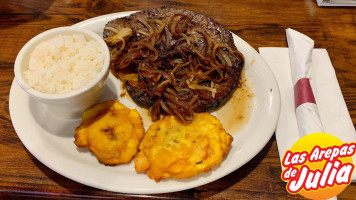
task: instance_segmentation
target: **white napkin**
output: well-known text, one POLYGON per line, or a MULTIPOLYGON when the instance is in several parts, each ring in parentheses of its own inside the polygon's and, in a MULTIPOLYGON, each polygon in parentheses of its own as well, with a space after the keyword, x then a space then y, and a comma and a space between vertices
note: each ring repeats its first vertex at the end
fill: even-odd
MULTIPOLYGON (((312 71, 310 79, 310 83, 312 88, 322 123, 324 127, 324 132, 335 136, 345 143, 356 142, 356 133, 345 102, 333 67, 327 52, 325 49, 314 49, 312 55, 312 71)), ((276 131, 276 137, 280 159, 282 160, 284 153, 300 138, 298 128, 295 112, 294 95, 293 85, 291 73, 289 54, 288 48, 260 47, 259 51, 261 55, 269 65, 277 80, 279 86, 281 97, 281 108, 278 125, 276 131)), ((354 173, 351 180, 356 181, 356 173, 354 173)), ((352 158, 356 165, 356 155, 352 158)))

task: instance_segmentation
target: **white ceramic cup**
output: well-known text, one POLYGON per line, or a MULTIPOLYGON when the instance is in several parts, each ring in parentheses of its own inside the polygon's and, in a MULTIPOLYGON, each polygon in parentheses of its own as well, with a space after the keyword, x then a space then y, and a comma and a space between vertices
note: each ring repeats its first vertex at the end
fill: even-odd
POLYGON ((95 103, 103 93, 103 87, 107 78, 109 73, 110 55, 107 45, 100 36, 93 32, 82 28, 74 27, 62 27, 56 28, 44 32, 36 36, 24 45, 17 56, 14 67, 15 78, 20 87, 32 97, 41 102, 48 105, 48 110, 51 114, 60 118, 71 119, 80 118, 83 111, 95 103), (49 94, 38 91, 30 87, 24 78, 23 72, 27 69, 29 64, 30 54, 39 43, 59 35, 71 35, 74 34, 81 34, 90 39, 97 41, 104 50, 104 64, 102 69, 96 78, 95 78, 87 85, 77 90, 63 94, 49 94))

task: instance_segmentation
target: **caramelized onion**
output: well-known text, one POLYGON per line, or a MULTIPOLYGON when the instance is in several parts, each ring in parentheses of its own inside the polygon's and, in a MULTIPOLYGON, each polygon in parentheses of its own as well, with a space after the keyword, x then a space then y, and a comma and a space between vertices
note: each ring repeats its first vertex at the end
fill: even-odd
POLYGON ((167 107, 163 101, 160 101, 160 105, 163 110, 168 114, 173 114, 173 112, 167 107))
POLYGON ((221 51, 221 54, 228 66, 229 67, 233 66, 232 65, 232 63, 230 59, 227 54, 223 51, 221 51))
POLYGON ((182 19, 182 16, 180 15, 175 15, 173 16, 172 16, 170 24, 170 32, 171 32, 173 37, 175 37, 177 35, 176 31, 176 27, 181 19, 182 19), (178 16, 181 18, 179 20, 175 20, 175 18, 178 16))
POLYGON ((178 116, 184 122, 190 123, 194 115, 194 110, 201 102, 211 98, 215 99, 217 92, 217 88, 223 88, 225 79, 231 72, 230 68, 236 64, 236 60, 242 60, 243 56, 238 50, 233 50, 219 38, 215 38, 208 30, 204 30, 196 26, 193 31, 187 33, 189 16, 181 14, 176 14, 166 21, 161 19, 149 19, 137 18, 140 24, 138 30, 127 28, 119 30, 113 27, 105 27, 105 29, 111 31, 111 37, 104 38, 106 42, 111 48, 111 63, 112 71, 116 77, 118 77, 126 83, 135 88, 134 94, 138 96, 144 94, 145 97, 149 97, 152 102, 150 105, 149 112, 153 121, 159 120, 162 112, 178 116), (142 35, 139 37, 132 37, 134 32, 142 35))
POLYGON ((162 89, 170 83, 170 80, 166 80, 162 82, 157 86, 156 90, 161 91, 162 91, 162 89))
POLYGON ((160 20, 156 19, 149 19, 148 22, 156 23, 160 25, 159 29, 156 29, 158 30, 154 32, 154 35, 159 35, 163 30, 165 26, 165 23, 160 20))
POLYGON ((191 42, 190 44, 190 39, 188 38, 186 34, 182 33, 180 34, 186 41, 188 46, 190 46, 191 42))
POLYGON ((138 75, 134 73, 126 74, 121 73, 123 72, 118 72, 118 75, 121 80, 126 81, 126 80, 135 81, 137 82, 138 80, 138 75))
POLYGON ((156 121, 160 119, 160 109, 161 105, 160 104, 161 100, 159 98, 154 105, 150 107, 148 111, 151 117, 152 121, 156 121))
POLYGON ((154 53, 154 57, 153 57, 152 61, 155 61, 158 57, 158 51, 150 44, 143 42, 136 42, 131 45, 136 46, 143 46, 149 49, 154 53))
POLYGON ((105 27, 106 30, 108 30, 112 31, 117 34, 110 37, 108 37, 104 39, 106 43, 111 44, 115 44, 122 41, 126 40, 133 35, 132 29, 130 28, 125 28, 118 30, 112 27, 105 27))
POLYGON ((210 87, 201 85, 198 85, 190 83, 189 82, 188 87, 191 89, 202 90, 206 90, 211 92, 213 97, 215 97, 215 95, 217 92, 215 88, 210 87))
POLYGON ((137 18, 138 20, 139 21, 146 27, 149 32, 149 34, 153 34, 153 30, 151 26, 144 20, 140 18, 137 18))

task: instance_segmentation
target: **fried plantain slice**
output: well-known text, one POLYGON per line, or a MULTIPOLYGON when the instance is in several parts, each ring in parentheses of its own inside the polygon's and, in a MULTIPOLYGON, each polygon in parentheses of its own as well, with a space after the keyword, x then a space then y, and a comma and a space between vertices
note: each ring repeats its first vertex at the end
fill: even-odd
POLYGON ((208 113, 196 113, 191 124, 184 124, 176 117, 172 115, 166 117, 152 124, 147 131, 139 147, 140 150, 135 159, 135 168, 137 172, 145 172, 152 179, 158 182, 162 179, 171 178, 189 178, 197 175, 202 172, 208 172, 215 166, 221 164, 222 160, 227 154, 230 148, 233 139, 232 136, 225 132, 221 123, 216 117, 208 113))
POLYGON ((137 153, 139 145, 145 132, 142 120, 137 110, 128 108, 117 101, 110 100, 94 105, 85 111, 82 116, 82 122, 79 127, 76 128, 75 133, 75 140, 74 142, 77 147, 87 147, 96 156, 100 163, 107 165, 115 165, 125 163, 129 163, 137 153))

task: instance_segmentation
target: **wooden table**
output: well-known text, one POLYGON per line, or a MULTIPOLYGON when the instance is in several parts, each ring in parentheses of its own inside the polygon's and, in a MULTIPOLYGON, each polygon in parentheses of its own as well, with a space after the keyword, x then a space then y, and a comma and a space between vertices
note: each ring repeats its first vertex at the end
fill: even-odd
MULTIPOLYGON (((134 0, 126 1, 94 0, 90 1, 78 0, 45 0, 41 1, 31 0, 13 0, 11 1, 0 1, 0 96, 1 100, 0 127, 0 198, 19 198, 42 197, 53 198, 58 197, 71 198, 121 198, 134 199, 141 195, 130 195, 103 191, 83 185, 66 178, 46 167, 28 152, 17 136, 11 123, 9 112, 9 91, 14 78, 13 67, 16 56, 23 45, 34 36, 46 30, 57 27, 70 25, 93 17, 110 13, 133 10, 141 10, 165 5, 189 9, 207 15, 223 24, 230 30, 242 38, 255 48, 272 46, 281 47, 286 47, 285 28, 293 28, 306 34, 315 40, 315 47, 327 49, 337 74, 338 79, 354 125, 356 125, 356 8, 318 8, 314 0, 294 1, 272 1, 268 0, 254 1, 196 1, 192 0, 174 1, 148 1, 134 0)), ((273 137, 258 155, 245 165, 229 175, 211 183, 189 190, 174 193, 140 196, 145 198, 188 199, 198 198, 211 199, 300 199, 301 196, 289 195, 285 188, 285 183, 280 179, 281 170, 275 137, 273 137)), ((354 182, 339 195, 339 199, 355 199, 356 193, 356 186, 354 182)))

